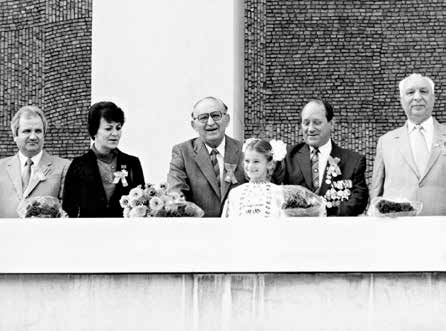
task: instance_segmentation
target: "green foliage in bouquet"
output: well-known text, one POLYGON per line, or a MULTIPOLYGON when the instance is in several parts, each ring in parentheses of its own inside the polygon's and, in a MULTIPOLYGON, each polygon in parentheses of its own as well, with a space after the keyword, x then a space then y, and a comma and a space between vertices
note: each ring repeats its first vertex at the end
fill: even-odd
POLYGON ((204 215, 204 211, 194 203, 186 201, 184 195, 180 192, 168 192, 166 184, 161 184, 156 186, 152 184, 147 184, 143 187, 140 185, 130 190, 129 195, 122 196, 120 200, 121 207, 123 208, 123 215, 125 218, 146 217, 201 217, 204 215))
POLYGON ((379 201, 376 207, 380 213, 384 214, 397 212, 401 212, 414 211, 413 207, 410 203, 406 202, 402 202, 400 203, 383 199, 379 201))
POLYGON ((298 185, 282 185, 283 195, 283 201, 282 208, 285 214, 290 217, 311 217, 326 216, 326 207, 325 202, 323 198, 317 195, 306 188, 298 185))
POLYGON ((19 204, 17 211, 20 218, 64 218, 68 217, 65 211, 63 210, 59 201, 57 198, 49 196, 42 196, 40 197, 35 197, 26 199, 19 204))
POLYGON ((368 216, 389 217, 414 216, 418 215, 422 209, 422 203, 418 201, 410 201, 403 199, 392 199, 379 197, 375 197, 370 203, 370 207, 368 211, 368 216))

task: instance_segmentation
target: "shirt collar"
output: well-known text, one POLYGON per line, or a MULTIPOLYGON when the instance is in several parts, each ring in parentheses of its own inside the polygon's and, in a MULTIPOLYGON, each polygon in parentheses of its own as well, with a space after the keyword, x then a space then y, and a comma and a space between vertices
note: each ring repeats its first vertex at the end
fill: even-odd
MULTIPOLYGON (((39 153, 32 157, 31 158, 32 161, 34 166, 38 165, 41 159, 43 154, 43 150, 42 149, 39 153)), ((18 153, 20 161, 20 162, 22 169, 25 165, 28 158, 20 151, 18 153)))
MULTIPOLYGON (((325 154, 329 155, 331 153, 332 147, 332 143, 330 138, 325 144, 318 147, 320 153, 325 155, 325 154)), ((312 152, 314 148, 313 146, 309 146, 310 148, 310 152, 312 152)))
MULTIPOLYGON (((422 126, 425 131, 428 131, 433 130, 434 123, 433 122, 433 118, 431 115, 430 117, 418 125, 422 126)), ((416 125, 414 122, 408 119, 407 122, 408 131, 409 133, 411 132, 415 129, 416 125)))
MULTIPOLYGON (((220 155, 224 158, 225 152, 225 145, 226 141, 225 136, 224 136, 222 141, 219 146, 216 147, 216 148, 220 155)), ((209 154, 210 154, 213 148, 209 146, 205 143, 205 145, 207 149, 209 154)))

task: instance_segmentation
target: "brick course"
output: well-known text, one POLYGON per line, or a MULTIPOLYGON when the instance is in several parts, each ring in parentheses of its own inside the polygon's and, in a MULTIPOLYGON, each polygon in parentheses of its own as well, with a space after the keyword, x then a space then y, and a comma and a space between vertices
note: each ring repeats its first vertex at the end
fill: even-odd
POLYGON ((86 127, 86 113, 91 102, 91 48, 92 4, 91 0, 20 0, 22 1, 8 0, 0 2, 0 157, 9 156, 17 151, 10 130, 10 121, 15 112, 21 107, 28 104, 35 104, 43 110, 49 121, 49 130, 45 140, 45 149, 63 157, 71 158, 84 152, 89 147, 89 139, 86 127))
POLYGON ((334 140, 344 147, 351 148, 367 156, 367 176, 370 181, 377 138, 386 132, 402 125, 406 119, 399 103, 398 82, 412 72, 418 72, 432 78, 436 85, 436 102, 433 115, 441 122, 446 122, 444 87, 446 82, 446 3, 442 1, 335 1, 317 1, 245 0, 245 137, 258 136, 281 138, 288 143, 295 143, 301 140, 299 112, 305 103, 312 98, 324 98, 334 106, 336 122, 334 140))

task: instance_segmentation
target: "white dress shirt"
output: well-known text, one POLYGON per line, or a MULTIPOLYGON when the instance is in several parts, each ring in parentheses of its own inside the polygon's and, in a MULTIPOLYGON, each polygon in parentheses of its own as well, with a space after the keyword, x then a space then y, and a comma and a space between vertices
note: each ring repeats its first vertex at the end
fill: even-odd
MULTIPOLYGON (((323 145, 318 147, 319 149, 318 167, 319 173, 319 187, 321 187, 323 178, 325 171, 326 166, 328 161, 328 157, 329 157, 332 150, 332 146, 331 139, 330 139, 323 145)), ((314 147, 310 146, 310 156, 314 147)))
MULTIPOLYGON (((431 116, 419 125, 422 127, 421 133, 422 132, 425 139, 429 154, 432 148, 432 147, 434 131, 434 125, 432 116, 431 116)), ((407 120, 407 125, 411 149, 413 151, 414 142, 413 141, 413 133, 417 124, 413 123, 411 120, 407 120)))
MULTIPOLYGON (((217 151, 219 152, 216 156, 219 167, 220 173, 220 180, 221 184, 223 181, 224 165, 225 145, 225 137, 223 137, 223 139, 219 146, 216 147, 217 151)), ((212 149, 212 147, 211 147, 206 144, 205 145, 209 154, 211 153, 212 149)))
MULTIPOLYGON (((43 150, 42 149, 39 153, 32 157, 31 156, 31 161, 32 159, 33 163, 31 167, 31 178, 33 177, 36 169, 41 159, 43 154, 43 150)), ((24 175, 26 170, 26 164, 28 157, 27 157, 19 151, 18 155, 19 155, 20 164, 22 177, 22 179, 24 175)))

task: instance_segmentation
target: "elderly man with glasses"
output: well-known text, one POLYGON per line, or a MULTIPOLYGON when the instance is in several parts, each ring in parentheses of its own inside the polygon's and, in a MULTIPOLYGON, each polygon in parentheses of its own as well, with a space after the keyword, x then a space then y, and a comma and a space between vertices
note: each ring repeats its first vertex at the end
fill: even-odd
POLYGON ((191 123, 192 128, 197 132, 199 137, 188 140, 173 147, 169 172, 167 178, 169 191, 178 191, 184 193, 187 200, 195 203, 203 209, 206 217, 220 217, 222 207, 228 193, 231 188, 244 182, 243 159, 242 146, 240 142, 225 135, 225 131, 231 118, 227 112, 227 107, 220 99, 213 97, 207 97, 198 101, 193 107, 191 123))

